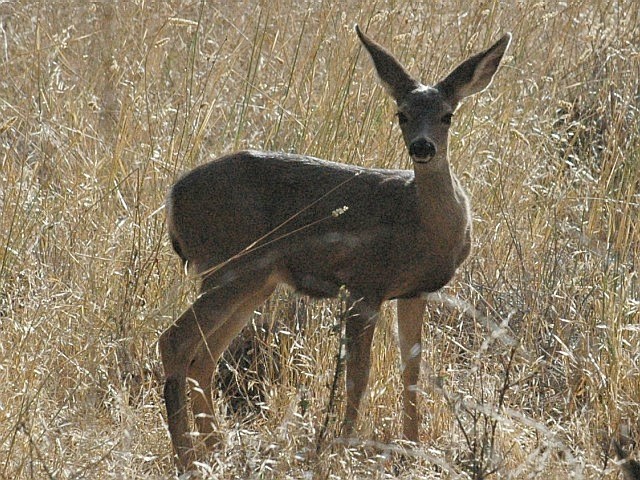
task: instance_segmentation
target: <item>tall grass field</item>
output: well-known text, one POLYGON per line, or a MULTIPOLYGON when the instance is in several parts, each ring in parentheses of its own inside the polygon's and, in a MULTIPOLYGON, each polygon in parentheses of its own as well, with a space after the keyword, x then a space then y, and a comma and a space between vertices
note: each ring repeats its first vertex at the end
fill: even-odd
POLYGON ((450 284, 432 299, 425 313, 419 401, 421 445, 408 451, 401 439, 401 375, 393 305, 384 308, 374 340, 371 380, 357 428, 358 440, 345 443, 339 433, 345 400, 338 362, 345 299, 314 301, 282 288, 259 310, 221 366, 217 422, 224 441, 217 449, 200 452, 199 476, 212 479, 488 479, 622 479, 624 462, 640 456, 640 11, 636 0, 506 1, 493 0, 326 2, 317 0, 116 2, 111 1, 0 1, 0 479, 160 479, 176 477, 162 394, 163 372, 156 347, 159 336, 198 295, 198 279, 184 271, 166 236, 164 200, 169 187, 184 172, 219 155, 246 148, 294 152, 367 167, 412 168, 395 119, 395 106, 382 87, 353 29, 355 23, 396 55, 424 83, 437 81, 461 61, 511 31, 514 38, 490 89, 462 103, 451 125, 450 160, 472 201, 474 230, 473 251, 450 284))

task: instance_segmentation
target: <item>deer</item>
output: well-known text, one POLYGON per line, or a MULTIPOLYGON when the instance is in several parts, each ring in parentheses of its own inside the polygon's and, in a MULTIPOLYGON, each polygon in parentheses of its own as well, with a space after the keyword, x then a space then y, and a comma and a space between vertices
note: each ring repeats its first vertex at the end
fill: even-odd
POLYGON ((425 295, 445 287, 470 252, 472 228, 469 198, 449 165, 448 134, 456 108, 464 98, 488 88, 512 39, 508 32, 488 49, 468 58, 433 86, 422 85, 389 51, 355 26, 356 34, 370 56, 381 83, 397 105, 397 121, 413 166, 412 170, 367 168, 324 160, 304 155, 249 150, 223 155, 188 172, 172 186, 165 204, 170 242, 186 268, 196 272, 201 281, 198 298, 159 338, 159 351, 164 370, 164 395, 169 433, 179 470, 191 468, 196 457, 187 407, 189 398, 195 425, 207 448, 219 445, 212 405, 213 374, 219 357, 261 304, 283 283, 312 298, 333 298, 346 288, 350 306, 345 325, 346 403, 342 431, 347 438, 353 435, 361 403, 369 378, 372 340, 383 302, 395 300, 403 389, 403 437, 410 442, 419 443, 420 416, 417 410, 417 385, 420 372, 423 317, 427 302, 425 295))

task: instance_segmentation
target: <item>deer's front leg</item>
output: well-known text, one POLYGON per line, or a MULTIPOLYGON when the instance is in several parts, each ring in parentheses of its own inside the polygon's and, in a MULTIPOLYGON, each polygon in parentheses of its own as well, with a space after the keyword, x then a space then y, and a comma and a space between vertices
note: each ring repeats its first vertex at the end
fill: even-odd
POLYGON ((347 404, 344 425, 344 434, 349 437, 353 432, 361 401, 368 383, 371 360, 370 358, 371 346, 376 322, 379 315, 379 305, 373 306, 369 305, 362 300, 358 300, 353 303, 351 314, 347 317, 346 330, 346 380, 347 404))
POLYGON ((426 300, 418 299, 397 299, 398 333, 402 364, 401 368, 404 388, 403 395, 404 403, 403 426, 403 434, 406 439, 415 442, 419 441, 419 431, 420 417, 417 410, 417 385, 420 371, 422 336, 422 324, 423 316, 426 305, 426 300))

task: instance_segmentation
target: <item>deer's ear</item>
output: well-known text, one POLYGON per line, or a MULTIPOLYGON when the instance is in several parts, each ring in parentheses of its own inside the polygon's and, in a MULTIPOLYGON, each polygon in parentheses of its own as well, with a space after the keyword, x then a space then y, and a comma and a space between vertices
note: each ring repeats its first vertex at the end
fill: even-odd
POLYGON ((439 82, 436 86, 454 106, 458 104, 460 100, 483 90, 489 86, 505 52, 511 41, 511 34, 507 33, 490 48, 469 58, 453 70, 446 78, 439 82))
POLYGON ((357 35, 367 50, 371 57, 379 77, 385 88, 394 99, 399 102, 409 93, 420 86, 420 82, 414 79, 394 57, 389 51, 363 33, 356 24, 355 28, 357 35))

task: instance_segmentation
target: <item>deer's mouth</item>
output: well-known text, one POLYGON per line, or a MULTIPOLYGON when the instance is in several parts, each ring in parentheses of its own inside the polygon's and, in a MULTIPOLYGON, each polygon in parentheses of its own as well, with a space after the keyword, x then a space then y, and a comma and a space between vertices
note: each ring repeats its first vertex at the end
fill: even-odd
POLYGON ((413 155, 411 157, 413 161, 413 162, 417 163, 424 164, 428 163, 433 160, 434 157, 432 156, 424 157, 420 157, 413 155))

